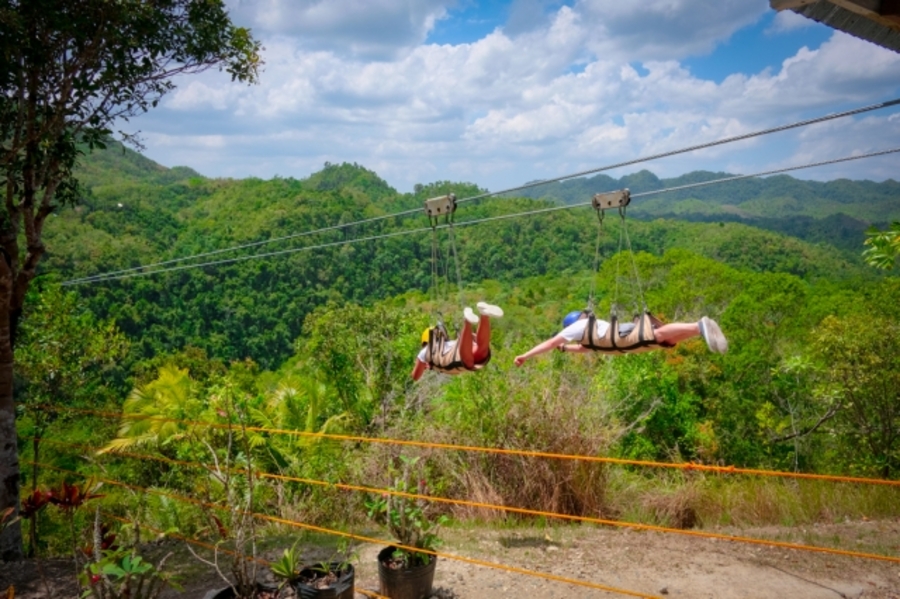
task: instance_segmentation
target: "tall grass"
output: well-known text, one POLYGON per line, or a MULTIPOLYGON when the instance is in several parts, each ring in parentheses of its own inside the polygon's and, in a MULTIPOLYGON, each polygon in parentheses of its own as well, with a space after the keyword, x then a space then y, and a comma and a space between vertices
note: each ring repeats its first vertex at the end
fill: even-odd
POLYGON ((617 512, 622 520, 682 528, 727 526, 748 527, 773 525, 782 526, 796 526, 820 523, 836 523, 848 520, 894 518, 900 516, 900 488, 872 485, 729 475, 710 475, 701 473, 637 472, 623 468, 611 469, 606 495, 612 512, 617 512))
MULTIPOLYGON (((424 412, 416 420, 402 420, 388 431, 389 435, 410 436, 427 441, 554 453, 601 455, 608 452, 620 429, 587 378, 566 376, 566 370, 549 368, 511 376, 485 371, 474 377, 463 377, 447 382, 427 404, 424 412)), ((497 505, 506 505, 562 514, 606 514, 606 466, 600 463, 527 457, 492 453, 433 451, 426 454, 435 489, 448 496, 497 505)), ((498 510, 461 507, 451 510, 456 517, 489 520, 507 517, 498 510)), ((392 451, 382 447, 371 458, 382 464, 392 451)))

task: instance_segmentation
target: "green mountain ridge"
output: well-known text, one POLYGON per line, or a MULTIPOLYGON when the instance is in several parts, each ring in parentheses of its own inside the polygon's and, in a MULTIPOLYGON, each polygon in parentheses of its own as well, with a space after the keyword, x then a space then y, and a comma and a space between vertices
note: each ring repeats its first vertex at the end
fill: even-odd
POLYGON ((880 183, 842 179, 826 182, 800 180, 787 175, 729 181, 683 190, 678 190, 657 194, 653 192, 734 177, 730 173, 697 171, 674 178, 660 179, 648 170, 642 171, 616 179, 604 174, 553 183, 516 193, 523 196, 569 205, 587 202, 596 193, 628 188, 634 195, 651 194, 634 199, 627 212, 636 219, 671 218, 699 222, 740 222, 817 243, 822 242, 846 250, 858 250, 865 230, 873 225, 881 227, 900 218, 900 183, 891 179, 880 183))
MULTIPOLYGON (((132 278, 74 286, 98 316, 114 318, 131 339, 140 339, 137 351, 145 357, 194 345, 223 360, 251 357, 269 368, 289 356, 307 314, 328 301, 367 303, 416 291, 426 294, 432 284, 431 235, 402 232, 427 227, 424 212, 396 218, 389 215, 421 208, 425 199, 450 192, 464 199, 484 192, 472 184, 441 182, 417 186, 416 193, 400 194, 373 172, 356 164, 329 165, 305 179, 209 179, 186 167, 166 169, 131 151, 113 148, 86 156, 79 174, 87 191, 83 204, 51 218, 46 228, 47 255, 40 272, 65 280, 205 254, 199 263, 226 261, 261 253, 285 252, 277 256, 185 269, 197 260, 167 264, 179 270, 145 276, 143 271, 128 273, 132 278), (387 218, 335 230, 335 225, 375 218, 387 218), (347 243, 361 238, 379 238, 368 242, 347 243), (240 245, 249 246, 238 251, 222 251, 240 245)), ((508 215, 554 206, 550 200, 506 197, 461 204, 456 214, 455 240, 462 283, 470 285, 492 280, 511 286, 534 277, 584 276, 593 266, 598 221, 590 208, 576 208, 539 215, 512 217, 508 215), (464 226, 467 221, 494 218, 488 226, 464 226)), ((742 269, 788 273, 805 278, 873 278, 878 275, 861 264, 858 251, 843 251, 826 242, 816 244, 720 218, 713 223, 658 218, 629 221, 629 235, 635 250, 658 255, 678 247, 742 269)), ((603 261, 619 250, 617 219, 609 218, 600 242, 603 261)), ((444 287, 456 285, 448 237, 440 233, 440 274, 450 272, 444 287)), ((624 180, 631 186, 664 184, 644 170, 624 180)), ((683 180, 713 176, 693 172, 683 180)), ((814 225, 830 222, 812 218, 814 225)))

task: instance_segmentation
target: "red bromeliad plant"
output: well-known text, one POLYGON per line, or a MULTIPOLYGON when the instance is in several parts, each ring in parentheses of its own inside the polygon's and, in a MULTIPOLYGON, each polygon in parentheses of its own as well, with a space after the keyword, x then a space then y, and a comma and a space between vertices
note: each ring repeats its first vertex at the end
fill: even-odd
POLYGON ((101 485, 90 480, 81 486, 63 481, 59 488, 51 490, 49 502, 61 509, 69 522, 72 539, 72 547, 77 579, 79 573, 77 535, 75 529, 75 520, 74 515, 76 510, 81 507, 89 500, 105 496, 95 492, 101 485))
POLYGON ((52 496, 52 492, 48 490, 40 488, 35 488, 32 493, 23 500, 20 509, 20 516, 30 521, 29 530, 30 545, 29 549, 29 553, 31 557, 35 556, 37 549, 37 520, 39 512, 49 504, 52 496))
POLYGON ((104 495, 94 493, 101 485, 88 481, 81 486, 70 484, 64 481, 59 488, 51 491, 51 495, 49 501, 61 509, 68 514, 78 508, 91 499, 103 497, 104 495))
POLYGON ((20 510, 20 515, 25 518, 32 518, 47 505, 49 504, 52 496, 52 492, 45 489, 37 488, 28 496, 22 502, 20 510))

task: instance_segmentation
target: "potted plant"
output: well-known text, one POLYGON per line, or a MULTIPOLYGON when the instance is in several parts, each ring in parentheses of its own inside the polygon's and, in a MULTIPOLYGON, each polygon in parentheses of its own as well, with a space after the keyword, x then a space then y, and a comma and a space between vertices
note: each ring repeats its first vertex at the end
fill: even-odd
POLYGON ((424 494, 426 490, 425 479, 414 476, 418 459, 401 456, 401 472, 390 489, 393 493, 388 493, 367 502, 369 517, 387 526, 397 541, 397 545, 384 548, 378 555, 378 566, 380 582, 380 593, 392 599, 423 599, 431 594, 437 557, 434 553, 439 543, 437 531, 446 521, 446 516, 434 517, 431 504, 422 499, 416 499, 394 493, 424 494))
MULTIPOLYGON (((315 565, 301 569, 300 557, 296 550, 296 544, 290 549, 285 549, 281 558, 270 566, 273 574, 282 580, 279 591, 286 585, 290 585, 294 589, 296 596, 302 599, 354 599, 354 588, 355 570, 348 558, 341 561, 331 560, 326 560, 315 565)), ((346 550, 339 550, 338 555, 346 555, 346 550)))

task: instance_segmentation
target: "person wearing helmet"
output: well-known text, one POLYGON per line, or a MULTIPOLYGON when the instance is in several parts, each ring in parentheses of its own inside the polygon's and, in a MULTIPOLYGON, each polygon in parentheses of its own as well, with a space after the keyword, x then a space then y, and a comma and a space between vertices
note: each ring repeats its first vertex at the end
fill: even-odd
MULTIPOLYGON (((480 315, 475 315, 474 311, 467 306, 464 310, 464 324, 458 340, 451 340, 446 342, 443 347, 443 354, 454 352, 458 343, 460 349, 459 353, 460 359, 464 365, 464 369, 460 371, 452 371, 440 370, 446 374, 455 374, 467 370, 477 370, 486 365, 490 358, 490 341, 491 333, 490 318, 498 318, 503 316, 504 312, 500 307, 480 301, 477 306, 480 315), (477 324, 477 329, 473 335, 472 326, 477 324)), ((417 381, 423 375, 424 371, 433 367, 426 361, 426 355, 430 328, 423 331, 421 338, 422 349, 417 355, 414 368, 411 374, 412 380, 417 381)))
MULTIPOLYGON (((705 316, 695 323, 668 323, 654 329, 654 333, 657 343, 664 347, 673 347, 678 343, 697 336, 702 336, 711 351, 724 354, 727 350, 728 343, 718 324, 713 320, 705 316)), ((535 346, 528 351, 516 357, 514 361, 516 366, 520 366, 528 359, 555 349, 570 353, 590 353, 592 350, 574 342, 583 338, 588 320, 588 313, 583 311, 572 311, 563 318, 563 329, 556 335, 535 346)), ((605 336, 609 327, 609 322, 596 318, 597 336, 605 336)), ((628 333, 627 327, 633 327, 633 323, 623 323, 619 329, 621 336, 628 333)))

